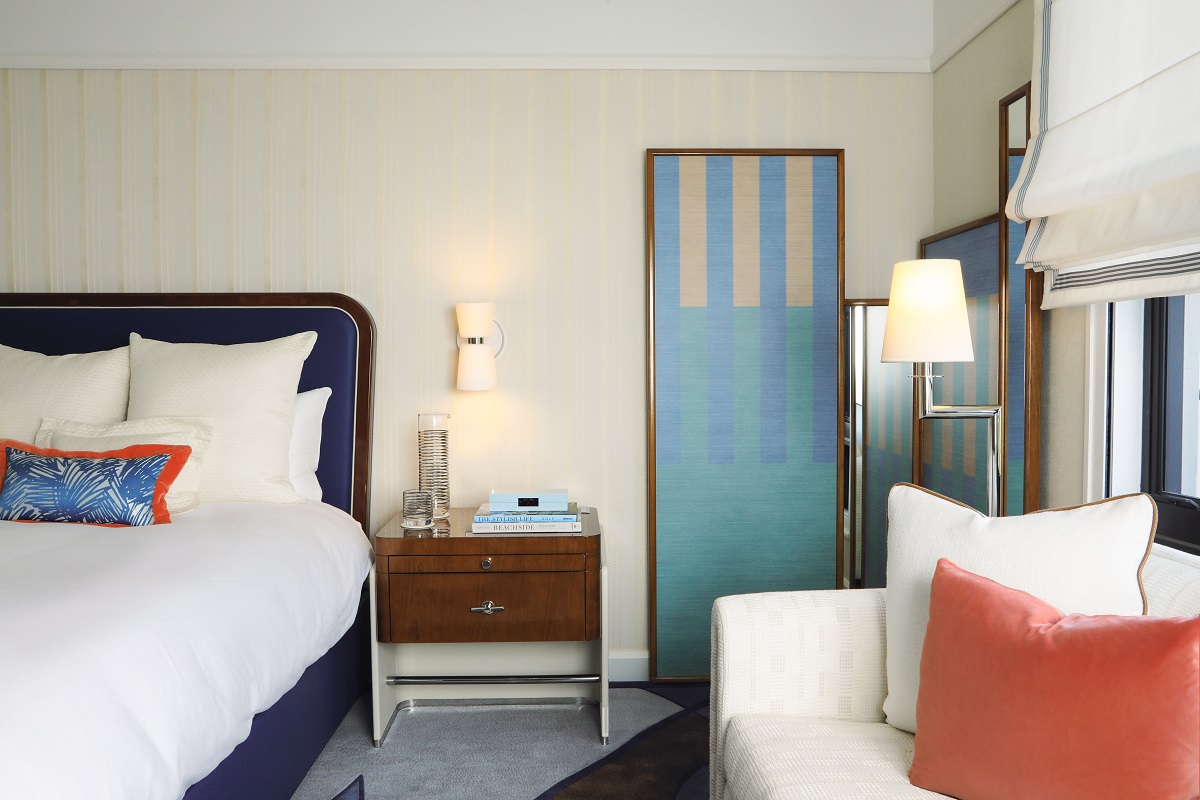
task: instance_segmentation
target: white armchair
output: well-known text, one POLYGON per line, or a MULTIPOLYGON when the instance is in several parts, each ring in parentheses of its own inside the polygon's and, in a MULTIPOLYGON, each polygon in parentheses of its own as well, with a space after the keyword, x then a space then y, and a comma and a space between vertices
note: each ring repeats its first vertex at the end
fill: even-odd
POLYGON ((882 707, 886 694, 884 589, 767 593, 721 597, 713 608, 710 720, 710 800, 798 800, 802 798, 932 800, 943 796, 910 785, 907 776, 913 753, 913 735, 885 724, 882 707))
MULTIPOLYGON (((882 707, 886 694, 885 645, 885 590, 808 591, 739 595, 720 598, 713 604, 710 721, 710 800, 874 799, 933 800, 945 797, 910 785, 907 775, 913 752, 913 736, 884 723, 882 707)), ((1155 545, 1141 573, 1151 616, 1195 615, 1200 612, 1200 558, 1155 545)))

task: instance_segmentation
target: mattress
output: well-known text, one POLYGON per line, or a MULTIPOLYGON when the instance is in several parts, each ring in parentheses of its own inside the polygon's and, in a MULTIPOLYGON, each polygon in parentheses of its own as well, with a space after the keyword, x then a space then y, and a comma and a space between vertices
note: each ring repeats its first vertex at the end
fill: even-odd
POLYGON ((370 547, 358 524, 342 511, 322 503, 271 504, 213 503, 159 527, 111 528, 64 524, 0 522, 0 795, 18 797, 160 800, 182 797, 188 786, 206 775, 248 735, 253 715, 271 706, 352 625, 370 560, 370 547))

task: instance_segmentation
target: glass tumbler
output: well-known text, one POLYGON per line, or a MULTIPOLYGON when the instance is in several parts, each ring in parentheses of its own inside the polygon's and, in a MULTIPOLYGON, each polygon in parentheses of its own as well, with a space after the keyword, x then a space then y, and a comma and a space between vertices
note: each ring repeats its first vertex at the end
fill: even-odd
POLYGON ((427 531, 434 526, 433 507, 433 497, 431 492, 419 490, 405 490, 402 496, 402 510, 401 527, 406 530, 427 531))

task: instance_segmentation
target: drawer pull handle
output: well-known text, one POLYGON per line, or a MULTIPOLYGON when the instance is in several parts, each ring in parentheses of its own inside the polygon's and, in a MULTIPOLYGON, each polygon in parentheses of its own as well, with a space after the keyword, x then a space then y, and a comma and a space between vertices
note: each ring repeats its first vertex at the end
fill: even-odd
POLYGON ((502 606, 498 606, 493 603, 493 601, 488 600, 478 607, 472 607, 470 610, 471 613, 481 613, 487 615, 491 615, 494 613, 501 612, 506 609, 502 606))
POLYGON ((492 559, 489 557, 483 560, 480 564, 480 568, 484 570, 490 569, 492 565, 492 559))

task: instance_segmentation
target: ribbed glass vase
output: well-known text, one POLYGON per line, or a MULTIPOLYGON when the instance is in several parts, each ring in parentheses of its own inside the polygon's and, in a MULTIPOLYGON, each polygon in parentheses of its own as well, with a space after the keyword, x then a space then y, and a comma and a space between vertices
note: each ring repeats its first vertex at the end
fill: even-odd
POLYGON ((438 519, 448 519, 450 506, 449 491, 449 436, 448 423, 450 415, 444 412, 424 412, 418 414, 418 489, 433 493, 434 517, 438 519))

